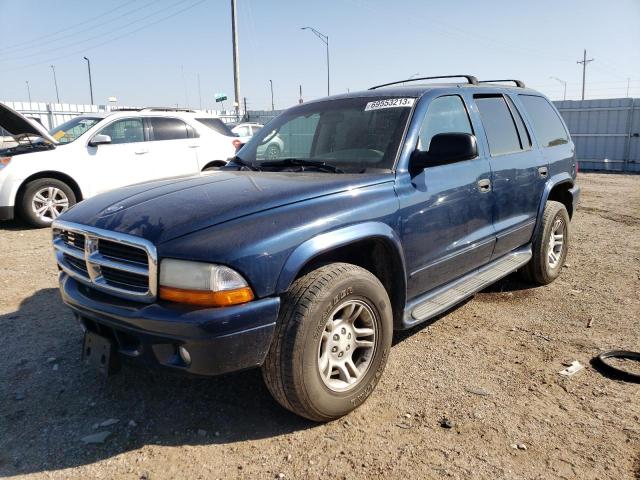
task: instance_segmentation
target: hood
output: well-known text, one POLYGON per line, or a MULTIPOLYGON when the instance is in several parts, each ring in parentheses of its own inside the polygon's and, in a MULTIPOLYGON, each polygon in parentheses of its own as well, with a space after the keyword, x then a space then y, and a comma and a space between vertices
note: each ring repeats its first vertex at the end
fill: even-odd
POLYGON ((262 172, 218 171, 194 176, 168 179, 135 185, 115 190, 81 202, 61 216, 62 220, 143 237, 157 244, 234 219, 262 211, 322 196, 390 181, 394 178, 390 173, 376 174, 333 174, 313 172, 262 172))
POLYGON ((58 143, 48 132, 44 127, 37 122, 30 120, 21 114, 7 106, 1 103, 0 104, 0 126, 10 134, 14 136, 23 134, 27 134, 41 137, 54 144, 58 143))

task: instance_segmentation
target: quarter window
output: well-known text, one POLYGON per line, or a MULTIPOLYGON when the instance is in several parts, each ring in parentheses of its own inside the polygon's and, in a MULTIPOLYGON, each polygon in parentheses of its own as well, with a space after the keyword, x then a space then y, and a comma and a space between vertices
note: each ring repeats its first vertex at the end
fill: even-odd
POLYGON ((187 139, 189 136, 186 123, 184 121, 174 118, 155 117, 150 119, 153 132, 153 139, 157 141, 187 139))
POLYGON ((142 119, 136 118, 125 119, 117 120, 103 128, 100 132, 100 134, 107 135, 111 138, 111 144, 117 144, 143 142, 144 138, 143 124, 142 119))
POLYGON ((531 121, 536 136, 542 147, 551 147, 568 143, 568 135, 558 115, 545 98, 531 95, 520 95, 520 98, 531 121))
POLYGON ((482 121, 489 145, 491 155, 494 156, 521 151, 522 149, 519 136, 511 113, 503 96, 489 96, 475 97, 475 102, 480 112, 482 121))
POLYGON ((433 136, 442 133, 473 133, 467 112, 462 99, 456 95, 446 96, 435 98, 429 106, 420 130, 418 148, 423 151, 428 151, 433 136))

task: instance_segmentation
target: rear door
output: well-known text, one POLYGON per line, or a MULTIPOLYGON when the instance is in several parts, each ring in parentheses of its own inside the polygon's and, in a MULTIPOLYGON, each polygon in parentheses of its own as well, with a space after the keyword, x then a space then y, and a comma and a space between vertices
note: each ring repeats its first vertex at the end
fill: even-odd
POLYGON ((149 160, 152 166, 148 173, 148 179, 153 179, 183 175, 199 172, 197 152, 200 147, 200 140, 196 131, 181 119, 172 117, 146 117, 145 121, 149 124, 149 160))
POLYGON ((533 147, 530 135, 519 111, 510 97, 502 94, 474 95, 474 101, 478 109, 484 129, 492 173, 492 187, 494 199, 493 221, 496 232, 496 243, 492 258, 497 258, 530 241, 535 225, 539 203, 548 173, 548 164, 539 150, 533 147))
MULTIPOLYGON (((412 174, 410 184, 398 191, 402 218, 402 238, 409 275, 408 284, 408 297, 412 298, 457 278, 489 261, 494 247, 495 239, 492 221, 493 193, 482 185, 488 184, 491 174, 488 158, 480 156, 474 159, 439 165, 427 166, 423 171, 412 174)), ((441 133, 474 133, 464 101, 460 95, 446 95, 432 99, 422 123, 417 149, 428 151, 432 136, 441 133)))

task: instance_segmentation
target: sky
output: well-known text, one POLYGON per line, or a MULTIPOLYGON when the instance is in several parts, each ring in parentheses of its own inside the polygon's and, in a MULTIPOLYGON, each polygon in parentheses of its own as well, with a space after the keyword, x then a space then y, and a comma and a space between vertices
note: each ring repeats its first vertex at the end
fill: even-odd
MULTIPOLYGON (((364 89, 376 84, 418 76, 470 73, 481 79, 517 78, 555 100, 563 98, 563 84, 551 76, 567 82, 567 99, 580 99, 581 89, 583 48, 594 61, 587 65, 586 98, 626 97, 628 80, 630 96, 640 97, 640 0, 483 0, 432 1, 346 0, 237 0, 241 97, 246 97, 248 109, 271 109, 270 79, 273 83, 275 109, 297 104, 300 84, 305 101, 327 95, 325 45, 304 26, 312 26, 329 37, 331 94, 364 89)), ((233 100, 233 72, 230 0, 114 0, 110 1, 60 0, 54 2, 30 0, 0 0, 0 101, 28 101, 27 81, 33 101, 53 102, 57 99, 51 65, 55 66, 61 102, 85 104, 90 103, 86 56, 91 62, 95 104, 106 104, 108 97, 116 96, 119 105, 142 106, 146 105, 215 108, 214 93, 225 93, 229 98, 224 107, 230 108, 233 100)))

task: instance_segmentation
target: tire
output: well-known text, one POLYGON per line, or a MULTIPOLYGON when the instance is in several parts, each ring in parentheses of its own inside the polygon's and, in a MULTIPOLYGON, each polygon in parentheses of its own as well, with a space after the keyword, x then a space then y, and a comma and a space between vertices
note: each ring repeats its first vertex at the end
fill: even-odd
POLYGON ((21 215, 26 222, 32 226, 41 228, 50 226, 53 220, 76 203, 76 198, 72 189, 65 183, 59 180, 51 178, 43 178, 29 182, 26 186, 19 201, 19 207, 21 215), (48 203, 50 198, 54 199, 52 203, 48 203))
POLYGON ((276 144, 273 143, 269 145, 268 146, 265 152, 265 158, 269 160, 275 160, 279 158, 281 154, 281 152, 280 147, 276 144))
POLYGON ((532 258, 527 265, 519 271, 525 280, 538 285, 546 285, 554 281, 560 274, 565 261, 568 250, 570 237, 569 232, 570 219, 566 208, 562 203, 554 201, 548 201, 545 206, 542 219, 542 224, 536 233, 532 245, 532 258), (554 235, 554 246, 552 251, 551 239, 552 231, 554 235), (558 248, 558 241, 562 242, 558 248), (557 235, 563 235, 559 239, 557 235))
POLYGON ((271 394, 282 406, 296 414, 314 421, 323 422, 342 417, 362 404, 375 388, 385 368, 391 346, 393 331, 392 309, 386 290, 372 273, 360 267, 344 263, 333 263, 314 270, 296 280, 284 295, 274 339, 262 368, 263 378, 271 394), (343 317, 356 319, 352 322, 343 321, 343 317))

